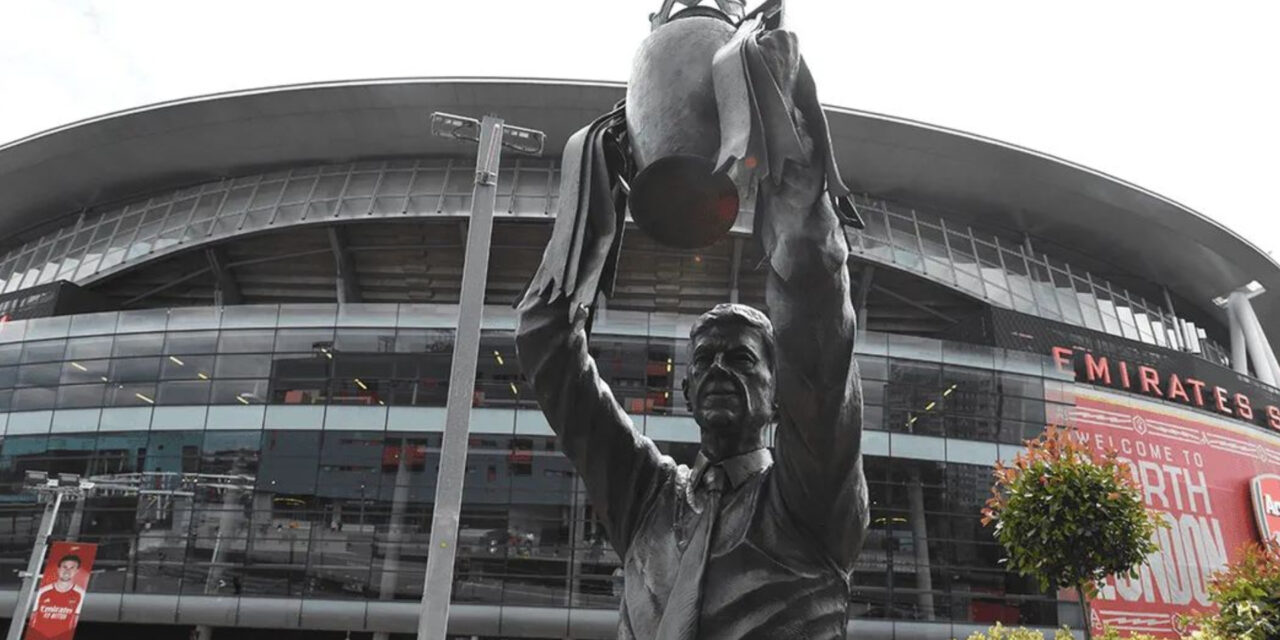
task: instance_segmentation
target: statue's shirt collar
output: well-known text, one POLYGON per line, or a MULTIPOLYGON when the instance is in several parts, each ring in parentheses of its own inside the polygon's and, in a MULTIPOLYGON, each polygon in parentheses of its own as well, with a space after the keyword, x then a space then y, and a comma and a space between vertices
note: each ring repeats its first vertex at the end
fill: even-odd
POLYGON ((698 453, 695 463, 691 470, 691 487, 698 487, 703 475, 709 468, 720 467, 725 473, 730 490, 738 487, 749 478, 769 468, 773 463, 772 455, 767 448, 762 447, 758 449, 721 460, 713 464, 702 452, 698 453))

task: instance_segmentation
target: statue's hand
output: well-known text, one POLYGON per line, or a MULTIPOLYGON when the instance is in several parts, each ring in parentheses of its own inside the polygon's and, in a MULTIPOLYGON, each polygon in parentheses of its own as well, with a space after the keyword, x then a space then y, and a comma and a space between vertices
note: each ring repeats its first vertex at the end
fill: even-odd
POLYGON ((825 193, 826 181, 825 168, 820 159, 814 157, 814 141, 806 128, 803 114, 795 112, 801 144, 809 163, 787 162, 780 180, 766 180, 761 184, 756 207, 755 232, 774 270, 783 280, 791 282, 797 278, 816 278, 833 273, 842 266, 847 254, 837 218, 825 193))

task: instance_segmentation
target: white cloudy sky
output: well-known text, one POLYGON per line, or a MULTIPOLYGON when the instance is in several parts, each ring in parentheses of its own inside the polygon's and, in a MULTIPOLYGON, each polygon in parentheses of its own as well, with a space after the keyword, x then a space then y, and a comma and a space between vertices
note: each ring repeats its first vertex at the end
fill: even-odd
MULTIPOLYGON (((1272 0, 1199 2, 1175 0, 1039 1, 790 0, 788 11, 826 102, 930 122, 1026 146, 1107 172, 1177 200, 1218 220, 1268 251, 1280 250, 1276 176, 1280 169, 1280 4, 1272 0)), ((101 113, 199 94, 287 83, 374 77, 485 75, 625 80, 634 46, 647 32, 646 16, 661 0, 441 0, 331 2, 274 0, 197 2, 174 0, 0 0, 0 143, 101 113), (482 42, 482 32, 494 34, 494 43, 482 42)))

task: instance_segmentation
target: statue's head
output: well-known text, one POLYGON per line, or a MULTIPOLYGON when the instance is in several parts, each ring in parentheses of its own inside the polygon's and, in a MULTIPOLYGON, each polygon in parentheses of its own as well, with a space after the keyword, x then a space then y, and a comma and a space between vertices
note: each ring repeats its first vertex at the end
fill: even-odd
POLYGON ((763 429, 775 420, 775 339, 772 323, 764 314, 753 308, 738 304, 720 304, 698 318, 690 330, 689 363, 683 388, 686 401, 702 433, 703 446, 710 455, 726 456, 760 446, 763 429))

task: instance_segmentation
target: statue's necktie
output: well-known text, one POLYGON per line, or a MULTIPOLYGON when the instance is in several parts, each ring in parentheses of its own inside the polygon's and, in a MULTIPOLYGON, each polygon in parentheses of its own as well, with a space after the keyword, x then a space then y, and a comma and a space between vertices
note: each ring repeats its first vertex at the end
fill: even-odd
POLYGON ((706 489, 701 501, 702 511, 681 558, 674 583, 662 615, 655 638, 663 640, 693 640, 697 638, 703 578, 712 542, 725 482, 724 470, 714 466, 705 470, 699 480, 706 489))

